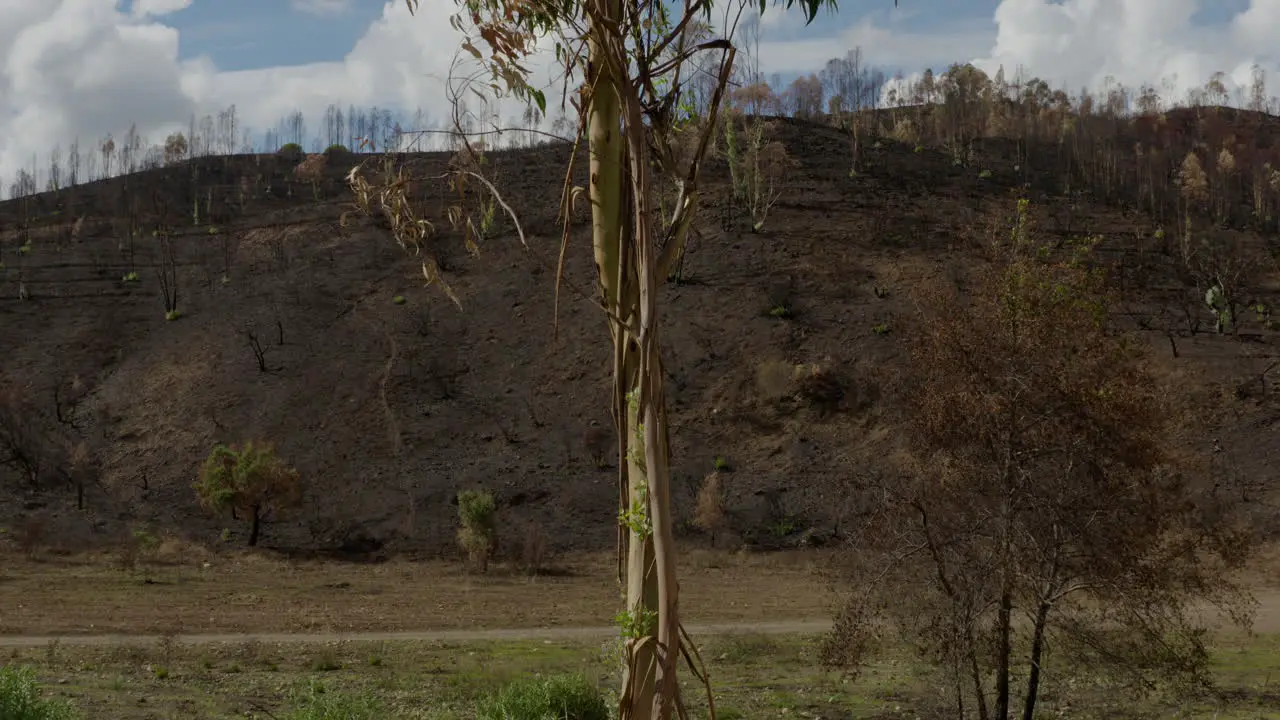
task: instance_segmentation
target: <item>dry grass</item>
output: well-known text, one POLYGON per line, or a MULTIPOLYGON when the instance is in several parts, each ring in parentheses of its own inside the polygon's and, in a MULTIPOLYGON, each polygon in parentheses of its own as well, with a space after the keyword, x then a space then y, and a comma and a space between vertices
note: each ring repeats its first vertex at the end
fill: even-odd
MULTIPOLYGON (((162 633, 339 632, 561 626, 608 624, 617 611, 618 595, 612 554, 558 556, 549 573, 531 579, 518 567, 496 564, 485 578, 470 574, 458 562, 394 560, 380 564, 288 560, 262 551, 213 555, 167 540, 152 552, 137 571, 122 571, 112 555, 104 553, 29 561, 11 552, 0 585, 0 632, 9 634, 162 633)), ((819 555, 745 555, 694 550, 682 556, 682 603, 691 622, 739 622, 760 619, 807 619, 828 617, 833 606, 826 586, 814 571, 823 560, 819 555), (787 588, 786 592, 760 592, 763 587, 787 588)))

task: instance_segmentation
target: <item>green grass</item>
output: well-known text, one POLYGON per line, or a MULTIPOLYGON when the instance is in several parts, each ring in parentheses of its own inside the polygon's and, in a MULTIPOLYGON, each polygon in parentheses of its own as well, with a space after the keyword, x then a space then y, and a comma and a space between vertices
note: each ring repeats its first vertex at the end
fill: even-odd
POLYGON ((356 693, 348 693, 330 690, 324 683, 312 680, 294 694, 291 699, 291 711, 284 717, 290 720, 378 720, 386 716, 386 709, 380 700, 370 694, 356 693))
POLYGON ((70 720, 80 716, 67 701, 44 697, 33 669, 25 666, 15 667, 6 665, 0 667, 0 720, 70 720))
POLYGON ((597 685, 580 673, 518 679, 479 701, 477 708, 477 720, 610 720, 609 706, 597 685))
MULTIPOLYGON (((341 642, 325 645, 238 643, 202 645, 86 647, 26 648, 7 651, 9 663, 33 667, 47 698, 63 696, 79 708, 81 716, 133 720, 152 717, 242 718, 308 720, 383 718, 390 720, 543 720, 557 716, 519 714, 570 700, 596 713, 602 690, 605 706, 612 706, 620 668, 617 641, 526 641, 457 643, 392 641, 373 643, 341 642)), ((711 677, 718 718, 833 717, 858 719, 947 716, 947 682, 902 649, 888 650, 852 680, 818 666, 816 637, 736 634, 694 638, 711 677)), ((1144 693, 1092 668, 1047 667, 1042 718, 1153 720, 1176 717, 1227 720, 1280 719, 1280 636, 1221 637, 1214 647, 1214 671, 1222 693, 1184 698, 1165 690, 1144 693)), ((693 718, 707 718, 706 694, 684 669, 684 695, 693 718)), ((76 717, 72 715, 14 716, 20 720, 76 717)))

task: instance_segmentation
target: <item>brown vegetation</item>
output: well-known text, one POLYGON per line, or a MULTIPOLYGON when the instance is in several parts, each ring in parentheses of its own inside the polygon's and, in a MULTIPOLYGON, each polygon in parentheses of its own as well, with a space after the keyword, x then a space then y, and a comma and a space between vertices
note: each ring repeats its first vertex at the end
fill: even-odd
POLYGON ((1208 656, 1194 606, 1204 601, 1243 611, 1243 594, 1230 575, 1247 558, 1257 531, 1247 520, 1239 491, 1229 479, 1206 476, 1200 458, 1186 451, 1188 418, 1173 388, 1153 371, 1151 353, 1136 337, 1112 332, 1114 299, 1104 268, 1090 267, 1093 240, 1054 246, 1033 232, 1026 202, 1022 201, 990 246, 991 263, 980 271, 969 294, 940 285, 922 290, 922 310, 904 371, 903 435, 880 450, 902 457, 896 475, 874 485, 877 501, 853 548, 855 594, 825 648, 829 663, 858 665, 864 661, 881 614, 914 646, 940 666, 955 691, 955 712, 976 706, 978 718, 1006 720, 1020 700, 1024 720, 1034 718, 1046 667, 1070 657, 1132 673, 1154 672, 1206 683, 1208 656))

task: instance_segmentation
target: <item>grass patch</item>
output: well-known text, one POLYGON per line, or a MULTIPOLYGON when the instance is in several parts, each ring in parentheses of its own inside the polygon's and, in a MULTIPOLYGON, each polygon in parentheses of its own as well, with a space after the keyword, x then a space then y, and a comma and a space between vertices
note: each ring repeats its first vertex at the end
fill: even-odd
POLYGON ((20 667, 2 666, 0 670, 0 720, 72 720, 81 716, 67 701, 44 697, 32 668, 24 666, 20 667))
POLYGON ((583 675, 572 674, 522 679, 506 685, 480 702, 477 707, 477 720, 610 720, 609 706, 600 690, 583 675))
POLYGON ((303 688, 295 693, 292 699, 292 710, 284 717, 290 720, 376 720, 387 717, 387 712, 381 701, 370 694, 332 691, 323 683, 314 680, 305 684, 303 688))
MULTIPOLYGON (((32 668, 44 684, 43 697, 52 692, 71 694, 83 717, 137 720, 156 717, 329 719, 365 718, 450 720, 556 718, 560 715, 519 714, 561 708, 589 713, 610 705, 620 677, 616 637, 605 640, 535 640, 488 642, 343 641, 327 645, 263 643, 174 644, 166 650, 159 643, 98 647, 61 644, 53 654, 43 647, 5 649, 6 662, 32 668), (168 680, 157 677, 157 666, 166 668, 168 680)), ((825 717, 829 718, 948 717, 946 683, 904 649, 891 647, 853 681, 819 667, 817 636, 740 634, 695 637, 710 674, 719 718, 825 717)), ((1280 718, 1280 635, 1219 637, 1214 647, 1214 671, 1221 693, 1187 698, 1163 689, 1145 693, 1084 667, 1069 668, 1051 660, 1043 717, 1157 719, 1173 717, 1230 720, 1280 718)), ((707 705, 699 686, 689 681, 684 694, 693 718, 707 718, 707 705)), ((568 718, 608 717, 570 714, 568 718)))

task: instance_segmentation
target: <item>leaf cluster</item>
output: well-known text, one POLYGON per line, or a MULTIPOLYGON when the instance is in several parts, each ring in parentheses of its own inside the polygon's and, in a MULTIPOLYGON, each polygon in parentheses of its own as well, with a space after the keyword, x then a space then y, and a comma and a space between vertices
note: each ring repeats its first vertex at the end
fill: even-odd
POLYGON ((215 512, 233 511, 248 514, 254 513, 277 512, 300 505, 302 498, 302 486, 298 471, 286 465, 276 454, 274 447, 268 443, 247 442, 242 447, 219 445, 213 449, 200 469, 199 480, 193 485, 203 505, 215 512))

